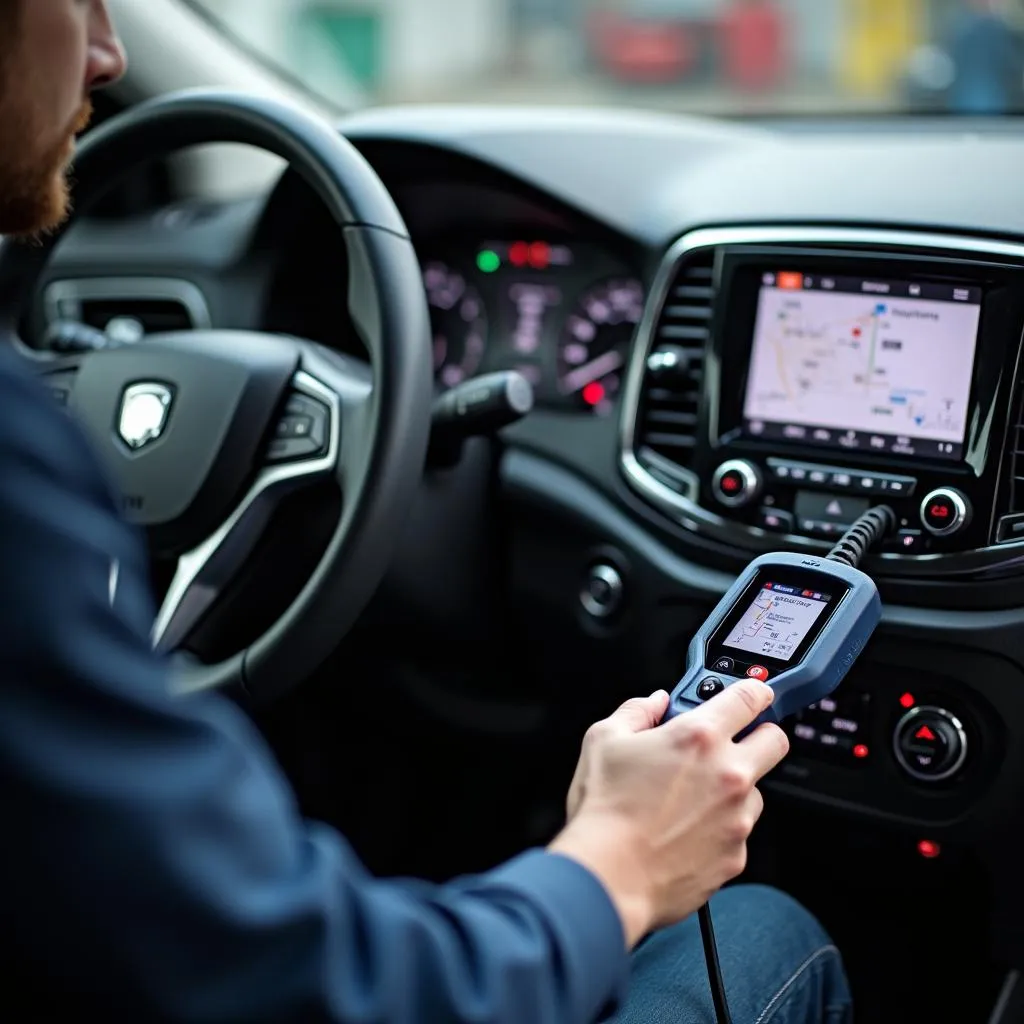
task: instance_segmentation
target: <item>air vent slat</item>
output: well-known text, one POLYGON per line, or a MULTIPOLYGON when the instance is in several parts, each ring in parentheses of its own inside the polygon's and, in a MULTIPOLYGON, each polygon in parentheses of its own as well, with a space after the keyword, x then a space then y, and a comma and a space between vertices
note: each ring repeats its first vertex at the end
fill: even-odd
POLYGON ((681 286, 674 289, 673 294, 673 299, 681 301, 704 303, 710 303, 714 297, 714 289, 709 286, 681 286))
POLYGON ((1024 375, 1017 386, 1015 427, 1008 439, 1006 455, 1010 489, 1006 514, 1024 514, 1024 375))
POLYGON ((710 338, 710 328, 676 325, 663 325, 658 330, 658 336, 666 340, 690 341, 704 343, 710 338))
POLYGON ((697 413, 684 413, 658 410, 650 413, 648 417, 648 422, 652 427, 656 425, 660 426, 671 425, 686 427, 695 427, 698 421, 697 413))
POLYGON ((691 467, 699 424, 706 350, 710 339, 716 291, 714 285, 714 250, 701 250, 684 256, 678 266, 653 332, 654 339, 639 404, 636 437, 636 454, 650 466, 657 464, 662 473, 668 472, 668 467, 686 469, 691 467))
POLYGON ((713 313, 711 306, 704 306, 688 305, 684 306, 678 305, 667 306, 664 312, 664 317, 683 320, 710 321, 713 313))
POLYGON ((685 435, 665 433, 650 433, 645 436, 649 446, 656 451, 663 450, 667 448, 690 450, 696 445, 695 437, 685 435))

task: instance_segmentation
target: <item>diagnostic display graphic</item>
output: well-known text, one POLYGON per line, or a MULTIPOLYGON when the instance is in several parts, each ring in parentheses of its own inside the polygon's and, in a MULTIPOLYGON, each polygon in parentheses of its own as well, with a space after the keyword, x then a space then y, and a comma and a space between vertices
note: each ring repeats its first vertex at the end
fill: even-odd
POLYGON ((962 455, 981 314, 982 291, 978 287, 809 275, 797 272, 766 273, 762 279, 744 410, 745 429, 749 435, 854 449, 958 459, 962 455))
POLYGON ((813 628, 831 601, 829 594, 767 581, 757 594, 755 599, 723 641, 723 646, 782 661, 789 661, 813 628))

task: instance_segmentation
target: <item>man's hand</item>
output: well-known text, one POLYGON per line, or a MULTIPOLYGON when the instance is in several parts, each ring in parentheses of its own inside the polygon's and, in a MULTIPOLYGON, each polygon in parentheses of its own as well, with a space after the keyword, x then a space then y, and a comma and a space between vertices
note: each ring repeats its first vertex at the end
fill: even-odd
POLYGON ((655 729, 669 703, 667 693, 631 701, 588 731, 567 802, 570 822, 549 849, 581 862, 603 882, 622 918, 630 948, 650 930, 685 918, 746 867, 746 842, 764 807, 756 783, 785 757, 790 746, 784 732, 774 725, 763 725, 737 744, 732 739, 771 705, 774 695, 770 687, 750 679, 735 684, 702 706, 655 729))
POLYGON ((643 732, 654 728, 660 723, 668 707, 670 696, 666 691, 658 691, 647 698, 632 698, 620 706, 610 717, 599 722, 590 727, 584 737, 580 757, 568 793, 566 803, 567 820, 571 821, 576 815, 585 794, 587 777, 590 770, 590 752, 595 744, 599 744, 610 736, 643 732))

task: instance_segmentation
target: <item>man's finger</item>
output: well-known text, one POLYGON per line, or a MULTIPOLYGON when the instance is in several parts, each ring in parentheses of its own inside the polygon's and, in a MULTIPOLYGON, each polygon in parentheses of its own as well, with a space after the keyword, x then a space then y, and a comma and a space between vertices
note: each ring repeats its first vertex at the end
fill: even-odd
POLYGON ((744 752, 744 757, 753 770, 756 778, 760 779, 779 764, 789 752, 789 741, 784 731, 774 724, 764 723, 746 737, 736 746, 744 752))
POLYGON ((646 731, 652 729, 659 724, 667 709, 670 695, 664 691, 658 691, 647 698, 632 698, 621 705, 608 719, 610 725, 635 733, 646 731))
POLYGON ((753 723, 758 716, 770 707, 774 699, 774 693, 768 685, 751 679, 743 679, 729 686, 722 692, 681 718, 696 715, 713 722, 715 729, 725 732, 731 739, 753 723))

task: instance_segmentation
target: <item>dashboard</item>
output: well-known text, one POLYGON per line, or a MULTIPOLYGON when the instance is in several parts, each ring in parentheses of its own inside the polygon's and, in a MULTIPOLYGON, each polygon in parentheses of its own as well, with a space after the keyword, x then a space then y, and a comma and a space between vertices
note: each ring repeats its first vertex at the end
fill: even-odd
MULTIPOLYGON (((1018 184, 1024 136, 903 121, 898 135, 867 124, 818 133, 618 112, 420 107, 360 114, 342 124, 394 195, 420 257, 430 310, 437 391, 493 370, 517 370, 536 388, 537 408, 502 434, 497 471, 508 613, 515 616, 517 647, 542 653, 509 686, 546 686, 576 704, 652 691, 679 677, 688 641, 743 566, 758 554, 780 548, 819 557, 869 504, 886 501, 900 518, 899 534, 866 563, 884 596, 884 622, 838 695, 787 723, 794 751, 769 786, 803 807, 842 813, 867 824, 995 856, 1000 829, 1024 807, 1024 213, 1018 184)), ((284 331, 358 354, 361 346, 347 319, 345 247, 298 180, 286 173, 267 195, 178 206, 146 217, 83 221, 67 236, 47 274, 36 314, 37 335, 56 316, 131 335, 185 325, 284 331)), ((446 511, 417 517, 416 528, 451 520, 450 531, 412 538, 390 589, 420 595, 415 616, 455 644, 480 608, 456 604, 452 551, 462 550, 466 517, 446 511), (443 601, 433 582, 449 581, 443 601)))
POLYGON ((618 404, 633 335, 642 317, 645 301, 644 285, 620 260, 602 247, 572 238, 556 239, 550 236, 506 239, 455 239, 432 243, 423 264, 424 284, 431 314, 435 376, 442 390, 489 371, 515 370, 533 385, 538 403, 551 408, 610 417, 618 404))

